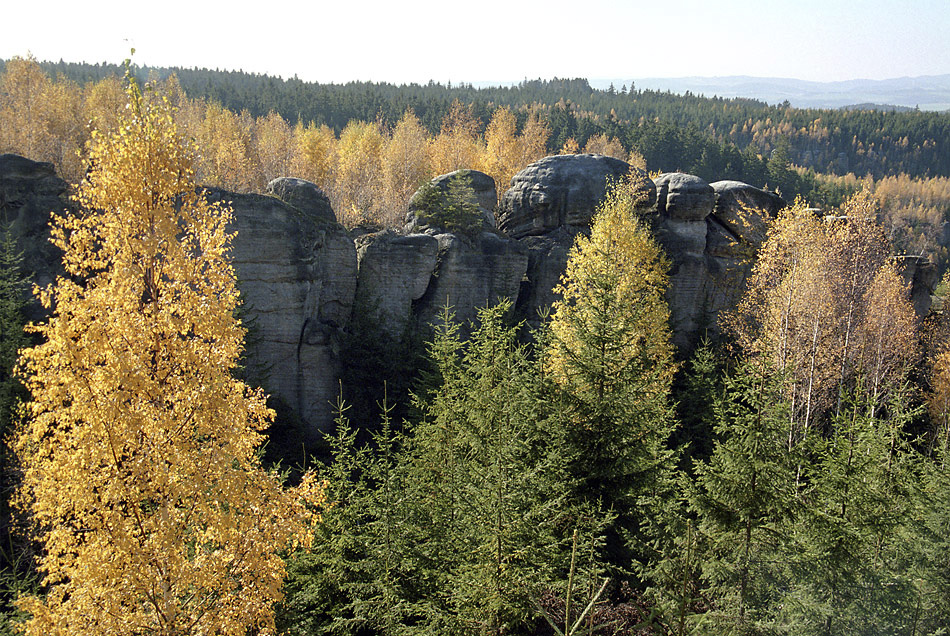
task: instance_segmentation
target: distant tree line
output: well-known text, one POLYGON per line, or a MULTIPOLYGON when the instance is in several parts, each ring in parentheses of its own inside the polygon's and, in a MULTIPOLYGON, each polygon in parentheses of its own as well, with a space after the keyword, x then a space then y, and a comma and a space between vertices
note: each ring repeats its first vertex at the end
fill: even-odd
MULTIPOLYGON (((447 85, 437 83, 401 85, 367 82, 321 84, 235 71, 139 67, 136 72, 144 78, 153 73, 161 78, 175 74, 190 97, 211 99, 236 112, 246 110, 256 117, 275 110, 289 121, 301 120, 329 126, 339 133, 350 120, 396 122, 410 107, 430 133, 436 133, 453 100, 469 104, 485 126, 495 108, 506 106, 522 113, 539 105, 564 112, 548 118, 552 132, 549 151, 558 150, 567 138, 574 136, 582 147, 589 136, 604 133, 621 140, 628 150, 637 148, 654 168, 665 171, 679 169, 703 176, 702 148, 686 158, 664 154, 662 163, 651 163, 650 150, 637 144, 642 137, 655 135, 649 124, 690 127, 703 138, 767 157, 782 147, 791 163, 825 173, 880 177, 903 172, 913 177, 950 176, 950 117, 947 113, 841 109, 799 109, 747 99, 730 99, 629 88, 597 90, 584 79, 527 80, 513 86, 475 88, 471 84, 447 85), (569 114, 589 122, 574 130, 569 114)), ((121 73, 118 65, 65 63, 43 63, 44 70, 82 83, 121 73)))

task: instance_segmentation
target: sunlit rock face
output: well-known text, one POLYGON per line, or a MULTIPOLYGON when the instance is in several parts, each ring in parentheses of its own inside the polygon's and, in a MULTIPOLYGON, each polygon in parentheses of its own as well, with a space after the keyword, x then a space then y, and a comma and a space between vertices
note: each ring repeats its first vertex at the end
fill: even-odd
MULTIPOLYGON (((549 156, 531 164, 512 178, 511 186, 502 197, 498 227, 513 238, 546 234, 563 226, 577 232, 588 228, 597 205, 602 201, 609 183, 619 181, 631 173, 631 166, 624 161, 603 155, 584 154, 549 156)), ((637 175, 641 177, 643 207, 650 207, 655 203, 656 188, 641 170, 633 168, 637 175)))

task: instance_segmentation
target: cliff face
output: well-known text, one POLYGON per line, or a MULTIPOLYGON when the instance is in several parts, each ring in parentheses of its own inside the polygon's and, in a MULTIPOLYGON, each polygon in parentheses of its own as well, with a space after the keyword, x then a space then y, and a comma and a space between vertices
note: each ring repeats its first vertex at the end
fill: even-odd
MULTIPOLYGON (((208 197, 231 202, 234 212, 233 258, 249 328, 248 367, 268 391, 301 419, 300 442, 310 445, 331 423, 343 365, 349 363, 342 345, 357 322, 377 324, 379 334, 395 340, 407 333, 421 333, 439 319, 443 307, 451 306, 460 322, 474 320, 477 309, 505 298, 513 302, 520 317, 532 322, 556 299, 553 290, 564 270, 575 235, 586 230, 608 182, 630 173, 628 164, 598 155, 568 155, 544 158, 515 176, 499 210, 490 209, 496 199, 492 178, 471 170, 465 174, 477 188, 478 205, 485 217, 482 228, 461 236, 423 223, 411 214, 403 232, 385 231, 354 237, 338 224, 325 196, 315 185, 296 179, 279 179, 269 185, 269 195, 240 195, 210 188, 208 197)), ((679 347, 689 347, 706 327, 713 326, 720 311, 736 303, 757 247, 765 237, 766 221, 785 204, 779 197, 739 182, 725 181, 708 184, 694 176, 671 172, 651 181, 643 175, 642 208, 672 263, 669 293, 674 340, 679 347)), ((36 282, 45 284, 53 280, 60 256, 47 240, 50 213, 68 209, 65 184, 54 174, 52 166, 9 155, 0 156, 0 211, 13 229, 26 256, 25 265, 36 282)), ((913 259, 904 266, 918 312, 925 312, 934 281, 932 267, 913 259)))

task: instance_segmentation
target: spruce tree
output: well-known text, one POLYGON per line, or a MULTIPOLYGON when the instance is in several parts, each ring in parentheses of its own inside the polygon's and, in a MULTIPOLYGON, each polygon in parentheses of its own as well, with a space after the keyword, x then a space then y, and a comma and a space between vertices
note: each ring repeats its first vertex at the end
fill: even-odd
POLYGON ((908 533, 908 522, 921 514, 915 509, 922 459, 910 443, 905 428, 916 412, 905 407, 906 394, 897 394, 885 411, 872 415, 873 402, 858 390, 858 397, 846 396, 841 413, 833 419, 834 430, 828 438, 813 442, 813 458, 801 479, 810 486, 803 499, 807 505, 794 526, 794 537, 797 549, 789 565, 790 588, 775 621, 791 632, 801 634, 856 634, 911 633, 920 599, 909 563, 912 557, 913 535, 908 533))
POLYGON ((667 284, 668 261, 636 212, 641 203, 635 183, 625 182, 612 187, 593 218, 590 237, 579 234, 570 252, 566 271, 557 290, 562 298, 555 304, 551 324, 551 341, 547 354, 548 370, 560 393, 566 418, 570 468, 578 483, 576 495, 585 501, 598 502, 603 512, 616 512, 618 522, 611 531, 608 549, 616 566, 630 568, 642 522, 653 514, 659 486, 669 482, 662 475, 669 471, 672 458, 664 446, 673 427, 668 398, 675 367, 669 329, 669 310, 664 296, 667 284))
POLYGON ((781 395, 780 385, 768 377, 762 359, 742 364, 726 381, 725 394, 715 405, 716 424, 714 448, 710 459, 695 464, 695 481, 689 495, 690 510, 696 515, 699 549, 696 558, 702 565, 703 595, 712 608, 702 619, 704 633, 753 633, 769 619, 770 606, 778 595, 776 584, 782 570, 774 564, 782 559, 782 548, 788 539, 788 525, 796 506, 796 462, 785 443, 791 409, 781 395))

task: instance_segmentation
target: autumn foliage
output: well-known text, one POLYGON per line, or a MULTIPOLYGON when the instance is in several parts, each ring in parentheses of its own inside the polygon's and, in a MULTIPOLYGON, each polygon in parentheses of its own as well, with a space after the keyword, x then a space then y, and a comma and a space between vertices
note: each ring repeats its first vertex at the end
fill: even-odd
POLYGON ((48 595, 22 598, 19 605, 33 616, 24 626, 28 634, 246 634, 249 629, 266 632, 273 627, 272 604, 280 598, 285 567, 278 551, 307 540, 308 505, 320 502, 321 486, 308 476, 297 491, 284 490, 278 478, 262 469, 257 452, 272 416, 261 394, 233 377, 245 332, 233 315, 239 300, 228 255, 230 210, 205 200, 195 184, 195 155, 178 133, 168 101, 155 96, 145 97, 130 83, 127 104, 111 134, 90 136, 89 171, 78 191, 81 214, 54 218, 53 242, 64 251, 65 275, 39 295, 52 314, 48 322, 34 327, 44 343, 23 352, 20 368, 32 396, 27 422, 16 443, 25 470, 18 504, 31 513, 45 550, 41 562, 48 595))
POLYGON ((819 416, 838 411, 842 392, 859 391, 867 394, 873 409, 885 402, 906 378, 918 357, 917 324, 906 286, 892 258, 885 231, 877 221, 877 205, 867 189, 851 198, 834 216, 822 216, 800 202, 782 213, 772 226, 762 248, 743 300, 727 321, 742 348, 749 354, 765 356, 784 381, 797 430, 789 435, 789 443, 803 435, 819 416))

